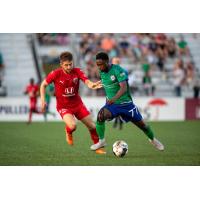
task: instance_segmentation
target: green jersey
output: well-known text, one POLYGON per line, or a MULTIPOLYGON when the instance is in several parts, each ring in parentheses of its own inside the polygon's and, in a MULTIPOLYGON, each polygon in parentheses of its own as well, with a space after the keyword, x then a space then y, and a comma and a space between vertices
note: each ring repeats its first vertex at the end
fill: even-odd
POLYGON ((115 101, 116 104, 120 104, 125 103, 132 102, 132 100, 129 89, 128 82, 128 72, 118 65, 114 65, 114 63, 109 70, 108 72, 104 72, 100 71, 100 76, 103 86, 104 87, 107 99, 111 99, 112 98, 116 95, 120 88, 120 87, 119 83, 125 81, 127 82, 127 90, 120 98, 115 101))
POLYGON ((54 89, 54 88, 53 84, 49 84, 46 88, 45 97, 46 102, 49 103, 52 95, 53 95, 54 89))

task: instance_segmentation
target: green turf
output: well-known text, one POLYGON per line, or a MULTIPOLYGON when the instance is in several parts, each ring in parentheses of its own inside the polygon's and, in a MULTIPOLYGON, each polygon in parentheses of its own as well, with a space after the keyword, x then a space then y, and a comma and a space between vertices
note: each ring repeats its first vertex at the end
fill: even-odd
POLYGON ((91 143, 89 135, 86 128, 82 124, 78 123, 78 127, 74 135, 75 145, 72 147, 67 145, 65 141, 64 127, 64 123, 60 122, 46 123, 41 122, 28 125, 24 123, 19 123, 15 122, 11 123, 0 123, 0 165, 6 166, 9 165, 14 166, 18 165, 33 166, 40 165, 45 166, 49 165, 54 166, 66 166, 70 165, 83 166, 99 166, 103 165, 108 166, 112 165, 117 166, 138 165, 155 166, 166 165, 164 166, 196 165, 200 165, 200 121, 189 121, 185 122, 151 122, 150 124, 154 130, 157 136, 164 144, 166 148, 164 152, 160 152, 153 147, 148 141, 146 137, 140 130, 129 123, 125 125, 123 131, 120 131, 112 128, 112 122, 106 124, 106 136, 108 145, 106 149, 108 154, 104 155, 98 155, 89 150, 91 143), (111 145, 118 139, 123 139, 129 144, 129 153, 123 158, 118 158, 113 155, 111 145))

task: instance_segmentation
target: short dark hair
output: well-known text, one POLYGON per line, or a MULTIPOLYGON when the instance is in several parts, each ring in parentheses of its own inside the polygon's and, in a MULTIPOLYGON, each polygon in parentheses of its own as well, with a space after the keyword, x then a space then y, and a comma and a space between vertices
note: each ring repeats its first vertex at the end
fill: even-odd
POLYGON ((30 78, 30 83, 34 84, 32 83, 34 83, 34 78, 30 78))
POLYGON ((60 58, 60 62, 68 61, 72 61, 73 59, 73 55, 69 52, 66 51, 66 52, 61 53, 60 58))
POLYGON ((103 52, 99 52, 96 56, 96 60, 100 59, 105 61, 109 61, 109 58, 107 53, 103 52))

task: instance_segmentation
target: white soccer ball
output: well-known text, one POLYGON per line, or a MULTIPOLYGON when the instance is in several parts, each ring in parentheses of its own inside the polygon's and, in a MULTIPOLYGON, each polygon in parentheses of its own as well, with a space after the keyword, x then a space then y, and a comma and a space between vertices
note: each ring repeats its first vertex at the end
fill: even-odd
POLYGON ((114 155, 118 157, 122 157, 125 156, 128 152, 128 145, 125 141, 120 140, 116 141, 113 145, 113 151, 114 155))

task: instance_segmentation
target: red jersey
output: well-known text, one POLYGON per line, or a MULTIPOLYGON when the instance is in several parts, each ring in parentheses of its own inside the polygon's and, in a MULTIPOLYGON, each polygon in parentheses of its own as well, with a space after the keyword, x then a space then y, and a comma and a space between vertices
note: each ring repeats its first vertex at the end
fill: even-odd
POLYGON ((30 85, 27 85, 25 92, 28 93, 30 100, 37 100, 38 90, 39 92, 39 86, 35 84, 31 85, 33 84, 28 84, 30 85))
POLYGON ((62 68, 60 68, 51 72, 46 78, 46 82, 49 84, 53 82, 55 87, 55 94, 57 102, 57 109, 77 107, 78 105, 83 104, 81 98, 78 93, 79 89, 79 82, 81 79, 84 83, 88 79, 82 70, 78 68, 73 68, 71 72, 69 73, 65 73, 62 68))

